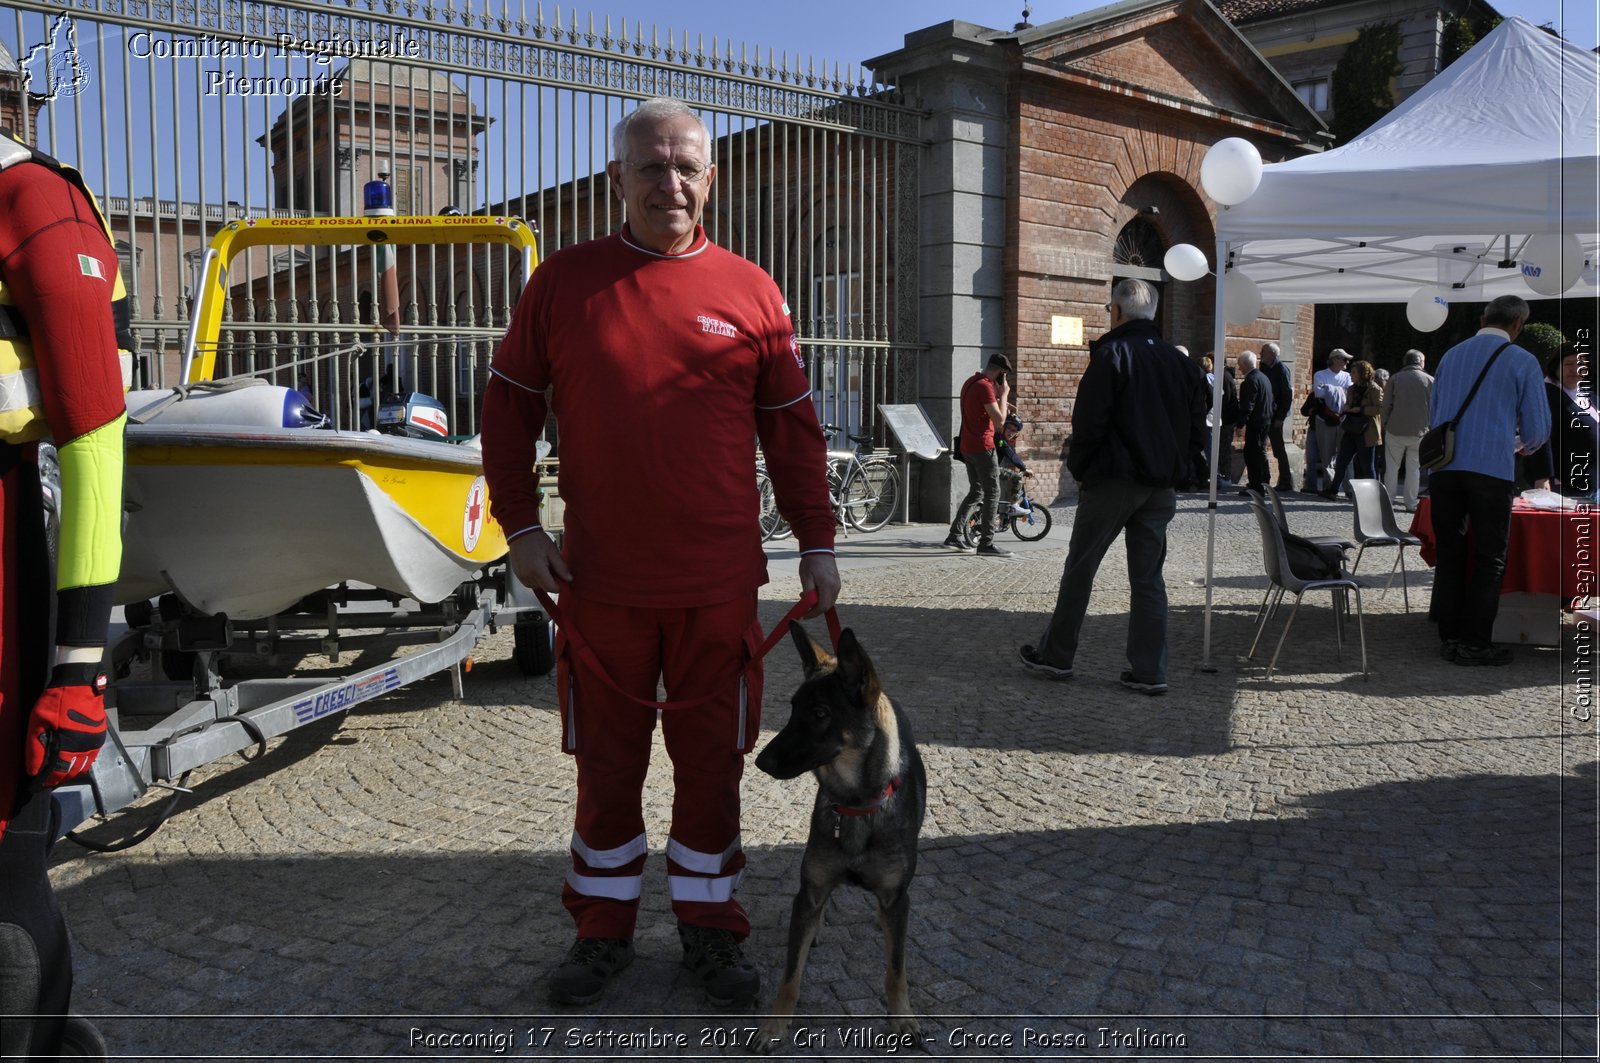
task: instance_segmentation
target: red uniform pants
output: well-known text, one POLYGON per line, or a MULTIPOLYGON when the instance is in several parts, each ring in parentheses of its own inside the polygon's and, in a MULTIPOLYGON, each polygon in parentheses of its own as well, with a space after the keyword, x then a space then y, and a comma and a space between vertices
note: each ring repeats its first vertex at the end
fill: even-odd
MULTIPOLYGON (((749 932, 749 918, 734 896, 745 861, 740 842, 740 787, 745 756, 756 740, 760 717, 761 673, 759 662, 745 672, 762 640, 754 592, 727 602, 687 609, 654 609, 600 604, 568 593, 561 602, 569 624, 582 635, 613 682, 631 695, 653 701, 660 682, 669 701, 713 695, 697 705, 660 711, 665 746, 673 766, 673 802, 667 849, 669 887, 674 915, 686 924, 731 930, 741 941, 749 932)), ((558 686, 563 716, 563 747, 576 758, 578 792, 570 872, 563 887, 563 903, 574 918, 580 937, 632 938, 647 847, 641 803, 658 711, 628 700, 595 675, 558 640, 558 686)))

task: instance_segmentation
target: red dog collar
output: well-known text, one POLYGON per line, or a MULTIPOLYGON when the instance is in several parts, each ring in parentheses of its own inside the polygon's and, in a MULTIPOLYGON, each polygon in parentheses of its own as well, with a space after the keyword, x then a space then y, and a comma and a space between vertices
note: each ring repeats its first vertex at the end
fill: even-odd
POLYGON ((870 815, 879 809, 895 792, 901 784, 901 777, 897 775, 892 778, 879 798, 871 804, 862 806, 849 806, 838 804, 833 804, 833 809, 837 815, 854 817, 870 815))

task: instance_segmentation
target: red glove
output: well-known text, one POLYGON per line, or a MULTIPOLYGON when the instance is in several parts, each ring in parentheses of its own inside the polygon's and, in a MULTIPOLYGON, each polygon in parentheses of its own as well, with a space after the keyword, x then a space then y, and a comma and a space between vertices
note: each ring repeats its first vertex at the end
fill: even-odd
POLYGON ((109 725, 103 702, 108 680, 95 664, 67 664, 54 667, 48 685, 33 707, 27 725, 24 753, 24 770, 33 791, 56 788, 76 779, 89 771, 103 743, 109 725))

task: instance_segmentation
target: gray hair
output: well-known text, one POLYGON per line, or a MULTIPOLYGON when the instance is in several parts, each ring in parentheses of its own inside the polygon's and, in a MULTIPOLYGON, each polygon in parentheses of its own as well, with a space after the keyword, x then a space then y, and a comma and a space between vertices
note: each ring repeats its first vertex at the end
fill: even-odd
POLYGON ((1142 280, 1134 278, 1124 278, 1116 283, 1112 290, 1111 301, 1121 308, 1124 317, 1133 320, 1153 320, 1158 305, 1158 295, 1153 286, 1142 280))
POLYGON ((1406 368, 1421 368, 1425 363, 1425 357, 1424 353, 1416 349, 1408 349, 1403 356, 1403 366, 1406 368))
POLYGON ((1488 304, 1482 317, 1483 323, 1487 326, 1509 326, 1520 325, 1527 320, 1531 312, 1528 303, 1519 296, 1507 294, 1497 297, 1488 304))
POLYGON ((711 150, 712 140, 710 131, 701 115, 684 101, 669 97, 655 97, 641 102, 636 109, 623 117, 613 128, 612 141, 613 159, 623 162, 628 135, 636 122, 653 124, 684 117, 690 118, 697 122, 702 131, 707 151, 711 150))
POLYGON ((1239 367, 1245 369, 1254 369, 1258 364, 1255 352, 1245 351, 1236 356, 1236 362, 1239 367))
POLYGON ((1264 356, 1269 354, 1275 359, 1279 357, 1280 353, 1280 348, 1278 344, 1274 342, 1266 342, 1261 349, 1261 354, 1264 356))

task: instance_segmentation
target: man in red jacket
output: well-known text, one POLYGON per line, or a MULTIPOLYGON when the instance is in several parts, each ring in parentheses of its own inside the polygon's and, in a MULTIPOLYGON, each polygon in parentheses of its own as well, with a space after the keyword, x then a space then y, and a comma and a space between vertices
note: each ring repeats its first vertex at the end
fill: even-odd
MULTIPOLYGON (((746 861, 740 844, 739 780, 760 726, 761 671, 751 652, 762 642, 755 593, 767 577, 759 529, 753 441, 759 438, 780 507, 800 543, 800 582, 820 596, 813 617, 831 607, 839 591, 824 445, 786 303, 764 270, 710 242, 699 223, 715 176, 709 131, 694 110, 678 100, 653 98, 618 123, 607 177, 628 211, 621 233, 563 249, 536 270, 495 359, 485 398, 483 447, 493 513, 508 536, 511 566, 525 585, 550 591, 570 582, 561 602, 568 622, 588 643, 611 680, 633 696, 653 702, 660 681, 669 701, 713 694, 710 700, 659 714, 674 773, 674 797, 666 852, 671 899, 688 966, 716 1005, 748 1006, 759 990, 759 976, 738 948, 751 926, 734 893, 746 861), (560 549, 541 527, 534 445, 552 409, 560 428, 560 489, 566 508, 560 549), (620 506, 644 516, 642 523, 616 520, 620 506)), ((588 1003, 630 962, 647 841, 640 803, 657 713, 616 692, 567 650, 565 636, 557 647, 564 750, 576 757, 578 790, 571 862, 561 897, 577 926, 577 940, 549 982, 551 998, 562 1004, 588 1003)))
POLYGON ((119 347, 128 345, 117 258, 93 200, 76 173, 6 135, 0 135, 0 509, 0 840, 0 1015, 0 1057, 48 1058, 102 1048, 91 1026, 67 1018, 72 982, 67 932, 47 877, 47 855, 56 835, 51 789, 80 779, 91 768, 108 728, 100 666, 120 560, 123 434, 126 419, 119 347), (52 589, 37 456, 39 441, 49 435, 57 445, 62 505, 55 588, 56 630, 48 630, 52 589))

